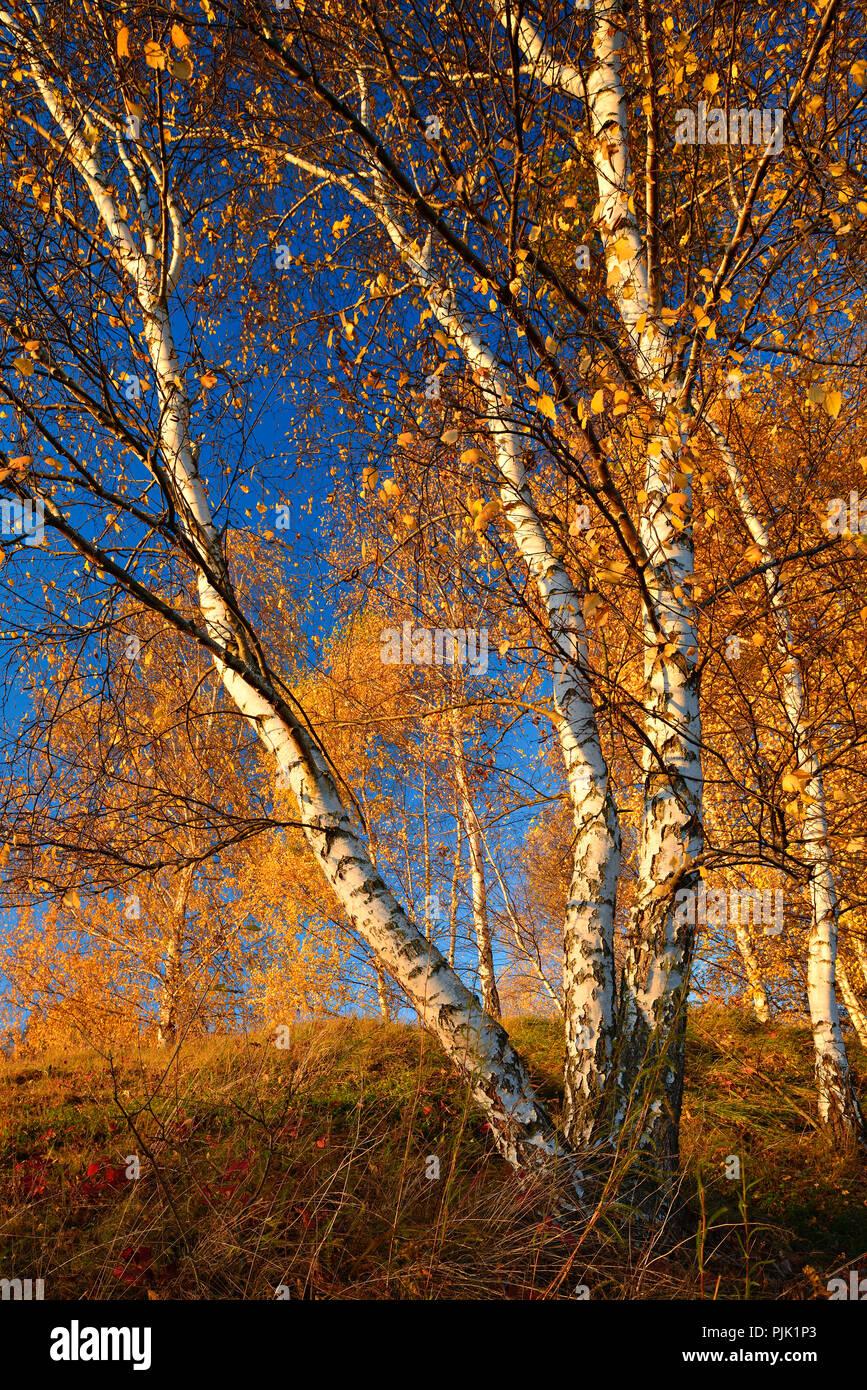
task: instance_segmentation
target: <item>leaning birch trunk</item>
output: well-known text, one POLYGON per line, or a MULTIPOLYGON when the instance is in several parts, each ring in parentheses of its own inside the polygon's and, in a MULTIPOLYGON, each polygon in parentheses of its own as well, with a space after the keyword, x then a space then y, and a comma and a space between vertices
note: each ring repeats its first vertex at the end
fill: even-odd
POLYGON ((502 1015, 497 987, 488 912, 481 830, 467 780, 465 753, 460 711, 455 707, 452 712, 452 745, 455 769, 455 780, 469 852, 471 877, 471 888, 474 929, 477 943, 479 976, 483 1003, 486 1010, 492 1017, 499 1019, 502 1015))
POLYGON ((852 1025, 862 1046, 867 1050, 867 1016, 858 999, 843 958, 838 955, 836 974, 836 980, 852 1025))
MULTIPOLYGON (((454 1065, 464 1074, 488 1120, 500 1153, 517 1168, 549 1170, 559 1160, 574 1174, 574 1160, 532 1087, 527 1068, 505 1034, 410 919, 376 869, 342 801, 323 752, 283 699, 255 638, 238 609, 223 548, 190 440, 190 401, 167 306, 178 282, 186 247, 181 214, 141 143, 128 142, 122 128, 100 114, 99 118, 118 147, 133 188, 143 231, 143 250, 136 242, 117 194, 92 147, 84 141, 53 79, 46 76, 41 50, 11 12, 0 9, 0 16, 63 139, 62 157, 71 161, 86 186, 110 243, 111 253, 137 304, 158 394, 161 484, 168 489, 195 562, 202 630, 139 586, 134 591, 178 629, 197 639, 210 653, 230 699, 276 761, 293 796, 309 849, 354 929, 411 1000, 424 1026, 436 1036, 454 1065), (161 198, 165 238, 172 248, 168 263, 160 255, 161 236, 142 189, 149 179, 161 198)), ((86 548, 50 495, 42 497, 47 523, 86 548)))
POLYGON ((720 426, 710 419, 705 422, 726 468, 735 498, 751 538, 765 560, 762 573, 768 596, 778 651, 782 659, 782 699, 794 744, 797 766, 806 776, 803 842, 803 855, 809 866, 812 921, 808 947, 807 989, 813 1037, 819 1117, 823 1123, 838 1139, 865 1143, 864 1122, 853 1087, 839 1017, 835 987, 839 911, 829 839, 822 774, 807 725, 805 693, 787 606, 782 574, 766 530, 756 512, 743 481, 733 450, 720 426))
POLYGON ((767 994, 763 983, 758 960, 747 926, 738 919, 736 926, 736 941, 743 962, 747 983, 747 987, 744 993, 745 999, 749 999, 754 1014, 759 1023, 766 1024, 771 1020, 767 994))
POLYGON ((587 641, 580 598, 564 565, 554 552, 536 511, 522 459, 526 436, 508 406, 506 375, 494 353, 467 322, 452 291, 438 282, 430 267, 430 252, 417 254, 382 197, 377 213, 443 329, 476 373, 501 486, 500 501, 516 547, 536 587, 554 647, 553 689, 558 731, 575 827, 573 873, 564 926, 564 1001, 566 1028, 564 1131, 572 1143, 586 1139, 594 1127, 612 1071, 615 997, 613 938, 616 892, 620 861, 620 830, 589 687, 587 641))
MULTIPOLYGON (((554 552, 534 504, 523 461, 524 446, 533 444, 532 431, 521 425, 512 411, 508 388, 508 369, 483 341, 461 309, 455 292, 431 270, 431 236, 423 252, 391 209, 383 166, 373 151, 375 147, 363 70, 355 73, 362 96, 362 120, 351 124, 364 134, 365 160, 372 183, 372 195, 339 173, 327 172, 327 180, 341 185, 380 222, 437 321, 471 368, 483 403, 500 489, 499 498, 518 552, 535 586, 549 629, 553 650, 553 686, 558 730, 575 826, 573 876, 564 926, 564 992, 566 1003, 566 1040, 564 1128, 569 1139, 585 1134, 598 1110, 611 1075, 615 998, 613 939, 616 888, 620 861, 620 830, 590 691, 587 644, 580 598, 563 563, 554 552)), ((291 57, 268 32, 268 44, 291 67, 291 57)), ((286 159, 316 175, 318 167, 287 152, 286 159)), ((334 98, 346 118, 344 102, 334 98)))

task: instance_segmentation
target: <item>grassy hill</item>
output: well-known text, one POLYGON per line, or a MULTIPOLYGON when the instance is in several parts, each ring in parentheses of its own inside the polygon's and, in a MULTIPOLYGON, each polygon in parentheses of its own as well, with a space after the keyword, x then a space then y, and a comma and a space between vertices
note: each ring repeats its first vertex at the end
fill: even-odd
MULTIPOLYGON (((854 1156, 833 1152, 815 1129, 809 1030, 774 1024, 762 1029, 739 1011, 704 1008, 691 1016, 682 1151, 688 1222, 638 1254, 628 1246, 616 1208, 603 1203, 588 1225, 568 1230, 548 1219, 539 1193, 523 1188, 495 1153, 483 1120, 432 1041, 416 1028, 359 1019, 297 1026, 289 1048, 231 1039, 187 1046, 172 1065, 153 1049, 111 1060, 89 1052, 4 1064, 0 1096, 0 1276, 45 1279, 45 1298, 273 1298, 279 1285, 293 1298, 571 1298, 582 1284, 593 1298, 826 1298, 825 1281, 835 1272, 867 1264, 867 1171, 854 1156), (726 1156, 741 1158, 742 1180, 725 1179, 726 1156), (139 1179, 126 1177, 126 1155, 142 1160, 139 1179)), ((525 1017, 508 1025, 553 1110, 559 1108, 563 1042, 557 1024, 525 1017)), ((859 1078, 867 1061, 853 1040, 850 1053, 859 1078)))

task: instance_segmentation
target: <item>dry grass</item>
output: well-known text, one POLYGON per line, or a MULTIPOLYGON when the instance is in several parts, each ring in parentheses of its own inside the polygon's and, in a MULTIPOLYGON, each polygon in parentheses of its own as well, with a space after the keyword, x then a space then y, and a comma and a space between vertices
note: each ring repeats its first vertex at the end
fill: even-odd
MULTIPOLYGON (((294 1298, 409 1299, 573 1297, 583 1283, 595 1298, 810 1297, 816 1280, 857 1261, 867 1245, 867 1181, 855 1159, 831 1153, 812 1125, 808 1037, 799 1029, 754 1030, 740 1014, 702 1011, 691 1020, 682 1188, 689 1220, 632 1249, 617 1207, 604 1206, 590 1225, 566 1228, 547 1217, 552 1194, 521 1185, 494 1152, 481 1116, 433 1043, 416 1028, 357 1019, 299 1026, 285 1051, 262 1039, 216 1041, 182 1047, 171 1064, 153 1049, 111 1060, 92 1054, 49 1056, 4 1065, 1 1274, 45 1279, 47 1298, 271 1299, 280 1285, 294 1298), (733 1152, 743 1159, 743 1182, 726 1182, 722 1161, 733 1152), (131 1182, 123 1172, 125 1156, 140 1155, 142 1176, 131 1182), (428 1177, 436 1158, 440 1177, 428 1177)), ((556 1024, 523 1018, 510 1026, 548 1102, 558 1108, 562 1044, 556 1024)))

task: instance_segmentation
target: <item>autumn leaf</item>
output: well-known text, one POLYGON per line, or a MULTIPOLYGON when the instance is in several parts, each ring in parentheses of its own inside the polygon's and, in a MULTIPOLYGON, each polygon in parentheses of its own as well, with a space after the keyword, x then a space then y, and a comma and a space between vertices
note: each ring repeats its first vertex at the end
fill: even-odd
POLYGON ((199 379, 202 385, 207 389, 216 386, 218 379, 212 372, 208 371, 202 375, 199 379))
POLYGON ((703 90, 710 96, 714 96, 719 87, 719 76, 716 74, 710 74, 703 80, 703 90))
POLYGON ((591 402, 591 414, 599 414, 604 408, 604 390, 601 388, 595 392, 591 402))
POLYGON ((552 419, 556 418, 556 411, 554 402, 550 396, 546 393, 541 393, 536 402, 536 408, 542 415, 552 419))
POLYGON ((600 580, 614 584, 622 583, 628 572, 628 563, 622 560, 612 561, 606 568, 601 568, 598 572, 598 576, 600 580))
POLYGON ((171 73, 177 80, 186 81, 192 76, 192 65, 187 59, 183 59, 172 62, 171 67, 171 73))
POLYGON ((843 401, 842 394, 836 390, 831 390, 826 395, 824 401, 824 407, 829 416, 835 419, 839 416, 842 406, 843 401))
POLYGON ((799 770, 784 774, 781 780, 782 789, 787 792, 800 794, 810 779, 810 775, 808 771, 799 768, 799 770))
POLYGON ((180 50, 184 49, 190 45, 190 39, 179 24, 173 24, 171 32, 171 36, 174 46, 180 50))
POLYGON ((163 70, 166 66, 166 56, 161 47, 156 41, 150 41, 145 44, 144 51, 147 65, 153 69, 158 70, 163 70))
POLYGON ((129 41, 130 31, 128 26, 125 25, 118 31, 116 43, 118 57, 129 57, 129 41))
POLYGON ((500 504, 497 499, 493 499, 484 505, 473 523, 473 529, 480 534, 484 532, 489 522, 500 510, 500 504))

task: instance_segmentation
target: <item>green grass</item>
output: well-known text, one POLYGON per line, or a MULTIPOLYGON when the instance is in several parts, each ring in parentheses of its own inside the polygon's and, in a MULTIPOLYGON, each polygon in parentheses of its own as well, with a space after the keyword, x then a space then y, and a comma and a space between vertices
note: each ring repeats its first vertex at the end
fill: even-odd
MULTIPOLYGON (((633 1249, 619 1229, 616 1209, 587 1227, 564 1228, 546 1217, 544 1192, 521 1185, 496 1154, 481 1116, 433 1042, 416 1028, 359 1019, 297 1026, 289 1049, 278 1050, 267 1040, 225 1040, 185 1045, 172 1065, 154 1049, 109 1060, 88 1052, 5 1064, 0 1085, 0 1276, 45 1279, 46 1298, 273 1298, 279 1284, 295 1298, 569 1298, 584 1283, 594 1297, 821 1297, 828 1276, 867 1261, 867 1176, 859 1160, 833 1151, 815 1127, 809 1030, 776 1025, 762 1030, 738 1010, 696 1010, 690 1022, 681 1159, 688 1220, 648 1249, 633 1249), (126 1154, 140 1155, 143 1175, 130 1182, 122 1172, 126 1154), (741 1160, 742 1181, 726 1180, 725 1161, 732 1154, 741 1160), (426 1177, 431 1157, 439 1159, 440 1178, 426 1177)), ((562 1030, 544 1019, 521 1018, 509 1030, 551 1109, 560 1110, 562 1030)), ((865 1060, 852 1044, 853 1065, 859 1076, 865 1060)))

